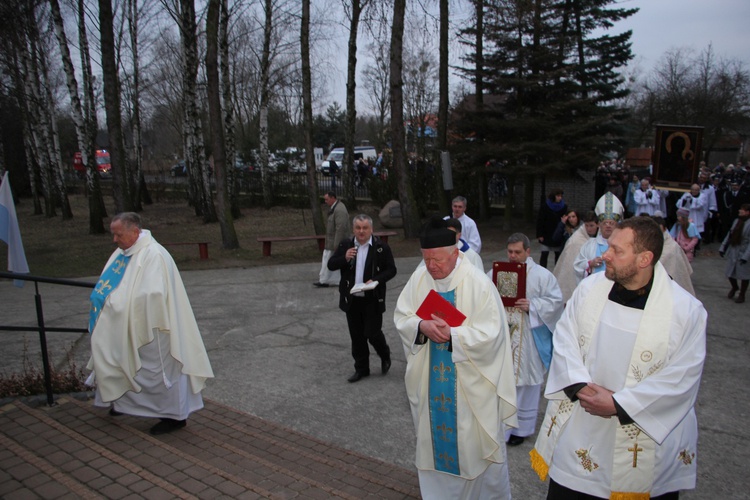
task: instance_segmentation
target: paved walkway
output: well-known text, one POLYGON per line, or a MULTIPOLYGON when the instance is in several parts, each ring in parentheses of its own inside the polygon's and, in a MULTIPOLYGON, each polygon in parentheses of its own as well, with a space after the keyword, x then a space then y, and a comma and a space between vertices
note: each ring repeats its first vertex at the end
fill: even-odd
MULTIPOLYGON (((114 453, 105 460, 124 459, 128 465, 109 465, 106 470, 124 468, 128 479, 146 486, 129 485, 123 489, 141 488, 162 492, 157 478, 199 497, 204 487, 214 495, 232 497, 244 492, 249 497, 264 497, 266 492, 289 498, 296 493, 279 479, 307 489, 299 498, 336 496, 311 484, 315 480, 337 492, 359 498, 369 496, 396 498, 416 495, 414 469, 414 432, 403 383, 405 360, 391 317, 395 301, 419 259, 397 259, 398 274, 389 284, 384 330, 393 351, 393 366, 388 376, 380 376, 377 357, 372 353, 373 375, 353 385, 346 382, 353 369, 345 317, 338 309, 337 289, 313 289, 319 267, 317 263, 253 268, 186 272, 183 276, 217 377, 209 382, 203 395, 209 400, 207 408, 191 417, 186 430, 155 439, 143 432, 153 422, 129 417, 119 421, 90 406, 68 400, 56 408, 27 410, 15 403, 2 409, 0 427, 0 485, 13 481, 40 486, 52 480, 61 489, 67 459, 53 463, 60 479, 50 479, 50 473, 33 472, 21 452, 40 460, 42 450, 76 446, 85 439, 114 453), (222 469, 224 460, 251 469, 258 463, 276 464, 257 476, 228 471, 206 475, 205 464, 222 469), (179 472, 157 473, 148 481, 129 469, 131 461, 154 475, 153 466, 177 460, 179 472), (365 477, 346 472, 345 464, 367 461, 366 456, 375 460, 362 469, 382 471, 365 477), (297 480, 295 456, 319 472, 297 480), (369 478, 395 475, 401 488, 369 482, 369 478), (236 475, 243 490, 223 491, 219 484, 236 475), (210 457, 199 467, 186 458, 172 459, 173 449, 197 458, 210 457), (40 421, 42 416, 66 425, 67 431, 47 429, 40 421), (7 431, 7 421, 16 421, 23 439, 7 431), (258 439, 267 433, 273 435, 280 448, 258 439), (208 437, 228 436, 228 442, 217 444, 208 437), (354 485, 341 482, 341 475, 357 478, 354 485), (316 444, 303 446, 304 456, 296 447, 296 441, 316 444), (173 447, 159 452, 162 442, 173 447), (38 444, 25 449, 27 439, 38 444), (13 451, 6 443, 15 443, 13 451)), ((744 481, 750 457, 750 433, 745 421, 750 413, 750 348, 748 341, 750 303, 739 305, 726 299, 727 283, 723 275, 724 263, 709 246, 695 261, 694 286, 709 312, 708 356, 697 406, 700 428, 698 489, 680 496, 689 499, 748 499, 744 481)), ((86 324, 87 291, 41 285, 47 325, 77 327, 86 324)), ((546 487, 527 466, 532 440, 508 451, 513 494, 516 500, 544 498, 546 487)), ((35 324, 33 286, 20 290, 0 281, 0 325, 35 324)), ((35 363, 39 360, 37 335, 5 334, 0 362, 0 372, 19 371, 25 357, 35 363)), ((88 337, 74 334, 50 334, 50 352, 55 365, 65 367, 67 350, 79 367, 88 359, 88 337)), ((502 257, 495 242, 486 242, 485 265, 502 257)), ((102 475, 104 460, 94 468, 102 475)), ((68 451, 73 460, 86 461, 68 451)), ((79 481, 91 488, 91 480, 79 481)), ((110 496, 95 488, 95 494, 110 496)))
POLYGON ((126 416, 110 417, 106 411, 68 397, 61 397, 56 406, 33 408, 21 402, 15 402, 0 409, 0 445, 0 497, 5 499, 52 498, 146 498, 150 499, 201 498, 283 499, 288 498, 418 498, 418 483, 413 472, 330 444, 211 401, 190 419, 190 425, 181 431, 159 437, 149 436, 147 421, 126 416))

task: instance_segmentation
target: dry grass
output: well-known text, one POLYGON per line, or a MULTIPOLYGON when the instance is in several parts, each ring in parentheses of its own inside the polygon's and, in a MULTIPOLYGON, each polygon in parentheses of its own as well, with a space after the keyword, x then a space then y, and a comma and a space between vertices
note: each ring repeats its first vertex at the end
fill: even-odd
MULTIPOLYGON (((209 260, 200 260, 197 245, 179 246, 167 246, 181 270, 187 270, 275 265, 299 262, 313 262, 321 258, 316 241, 274 243, 271 257, 263 258, 261 244, 255 240, 260 236, 278 236, 314 234, 310 209, 297 209, 286 207, 274 207, 269 210, 255 207, 242 209, 243 216, 234 222, 241 248, 237 250, 221 249, 221 237, 218 223, 205 224, 184 201, 162 201, 146 207, 142 213, 145 227, 151 230, 155 238, 162 243, 195 242, 209 241, 209 260)), ((110 235, 88 235, 88 218, 87 199, 81 195, 70 195, 74 218, 68 221, 32 214, 31 199, 25 199, 16 207, 23 241, 31 274, 54 277, 80 277, 97 276, 114 248, 110 235)), ((418 243, 414 240, 404 240, 401 235, 389 240, 395 255, 400 257, 418 255, 418 243)), ((376 230, 383 229, 379 226, 376 207, 362 205, 361 210, 374 218, 376 230)), ((0 243, 0 267, 4 268, 7 260, 7 246, 0 243)), ((106 198, 110 215, 114 213, 111 200, 106 198)))

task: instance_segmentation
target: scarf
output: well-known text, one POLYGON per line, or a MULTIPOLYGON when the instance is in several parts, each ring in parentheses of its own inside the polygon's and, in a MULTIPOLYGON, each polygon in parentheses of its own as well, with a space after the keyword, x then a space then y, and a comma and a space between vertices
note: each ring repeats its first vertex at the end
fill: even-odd
POLYGON ((564 208, 566 204, 564 200, 562 200, 558 203, 555 202, 548 199, 546 201, 548 207, 554 212, 558 212, 564 208))

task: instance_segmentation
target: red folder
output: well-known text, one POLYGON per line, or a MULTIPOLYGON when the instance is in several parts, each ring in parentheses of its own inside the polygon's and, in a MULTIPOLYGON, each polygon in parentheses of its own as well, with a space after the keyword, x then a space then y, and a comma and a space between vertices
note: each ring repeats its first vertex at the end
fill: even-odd
POLYGON ((425 320, 432 320, 432 314, 444 320, 449 326, 454 327, 460 326, 467 317, 457 309, 449 302, 438 294, 435 290, 431 290, 417 311, 416 315, 425 320))
POLYGON ((493 263, 493 282, 497 288, 505 307, 513 307, 518 299, 525 298, 526 286, 526 263, 517 263, 497 261, 493 263))

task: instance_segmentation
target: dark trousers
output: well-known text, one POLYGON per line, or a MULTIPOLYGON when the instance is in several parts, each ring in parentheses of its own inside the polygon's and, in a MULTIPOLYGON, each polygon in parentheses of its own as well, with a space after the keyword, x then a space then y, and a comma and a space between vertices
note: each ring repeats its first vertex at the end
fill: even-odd
MULTIPOLYGON (((547 500, 607 500, 599 497, 577 492, 563 486, 551 479, 547 497, 547 500)), ((651 500, 678 500, 679 496, 679 492, 671 492, 655 497, 651 497, 651 500)))
POLYGON ((357 297, 352 296, 349 309, 346 313, 347 322, 352 345, 352 353, 355 363, 355 371, 369 375, 369 353, 368 340, 381 359, 390 359, 390 350, 382 330, 382 314, 378 310, 377 300, 373 298, 357 297))

